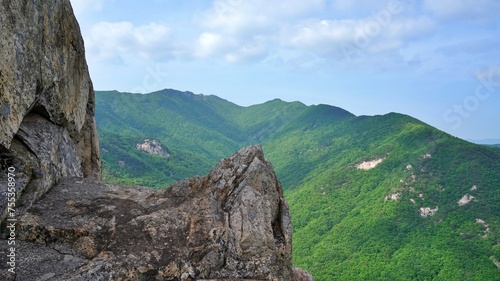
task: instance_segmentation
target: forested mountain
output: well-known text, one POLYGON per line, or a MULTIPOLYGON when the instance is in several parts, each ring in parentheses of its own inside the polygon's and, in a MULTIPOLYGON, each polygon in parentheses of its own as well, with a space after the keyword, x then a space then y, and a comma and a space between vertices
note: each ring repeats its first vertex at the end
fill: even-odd
POLYGON ((195 95, 189 92, 181 92, 173 90, 164 90, 146 95, 114 92, 96 92, 96 118, 98 125, 104 169, 104 179, 110 182, 128 185, 142 185, 154 187, 166 187, 178 180, 198 174, 205 174, 219 160, 232 154, 244 146, 262 142, 284 134, 296 127, 321 122, 329 122, 355 116, 339 108, 324 105, 308 107, 299 102, 288 103, 277 99, 258 105, 247 107, 242 107, 215 96, 195 95), (169 157, 162 157, 136 149, 137 145, 148 139, 158 140, 170 153, 169 157))
POLYGON ((242 107, 217 97, 170 90, 164 90, 146 95, 111 92, 96 92, 96 113, 104 171, 104 180, 120 184, 166 187, 178 180, 197 174, 205 174, 221 158, 229 156, 243 146, 262 143, 266 157, 270 159, 285 190, 285 195, 290 205, 294 229, 294 264, 312 273, 316 280, 500 280, 500 148, 477 145, 453 137, 409 116, 393 113, 381 116, 356 116, 342 109, 327 105, 307 106, 301 103, 276 100, 248 107, 242 107))

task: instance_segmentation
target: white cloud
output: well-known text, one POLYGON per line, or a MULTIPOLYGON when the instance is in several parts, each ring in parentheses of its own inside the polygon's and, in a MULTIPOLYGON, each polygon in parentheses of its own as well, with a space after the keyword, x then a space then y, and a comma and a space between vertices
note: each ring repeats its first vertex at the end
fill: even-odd
POLYGON ((206 59, 207 58, 221 58, 230 63, 236 63, 256 59, 263 59, 266 55, 268 51, 266 38, 258 37, 245 40, 233 37, 226 37, 216 33, 204 32, 198 38, 194 45, 195 47, 192 51, 194 57, 206 59))
POLYGON ((230 63, 234 63, 248 60, 265 58, 269 51, 269 47, 278 35, 281 29, 294 19, 305 15, 310 12, 319 10, 325 5, 325 0, 299 0, 293 1, 277 0, 273 1, 257 0, 253 1, 233 0, 215 0, 211 8, 203 13, 198 19, 199 26, 203 30, 197 40, 194 52, 194 56, 205 58, 213 56, 221 58, 230 63))
POLYGON ((297 0, 293 1, 277 0, 272 1, 260 0, 249 1, 239 0, 215 0, 212 6, 201 18, 201 24, 206 28, 211 29, 215 29, 228 34, 235 34, 255 30, 260 30, 264 28, 271 28, 273 24, 298 16, 302 16, 312 11, 320 10, 325 5, 325 0, 297 0))
POLYGON ((161 24, 151 23, 146 25, 136 26, 133 23, 124 21, 125 22, 99 22, 92 27, 89 34, 85 37, 87 49, 90 55, 90 59, 97 60, 120 61, 125 57, 130 56, 135 56, 144 59, 152 59, 172 55, 175 51, 175 46, 172 42, 171 37, 171 31, 169 27, 161 24))
POLYGON ((234 45, 234 42, 228 42, 229 40, 223 38, 220 34, 209 32, 203 32, 198 38, 195 47, 193 55, 200 58, 207 58, 212 56, 219 55, 234 45))
POLYGON ((333 52, 337 52, 341 43, 352 43, 355 37, 356 30, 358 26, 356 20, 319 20, 315 19, 299 24, 285 32, 282 36, 283 42, 285 46, 311 51, 315 53, 326 54, 333 52))
POLYGON ((500 13, 500 1, 496 0, 463 0, 459 1, 453 0, 442 0, 438 1, 434 0, 424 0, 424 7, 440 18, 445 19, 450 19, 470 21, 480 23, 487 23, 493 21, 497 21, 500 13))
POLYGON ((234 50, 225 55, 225 60, 230 63, 236 63, 244 61, 253 60, 257 60, 264 59, 267 55, 269 51, 266 40, 263 38, 253 38, 255 39, 240 46, 234 50))
POLYGON ((434 28, 434 22, 428 18, 407 16, 403 18, 404 12, 410 12, 412 5, 401 1, 377 2, 376 6, 372 2, 365 0, 350 1, 340 0, 329 2, 322 0, 300 0, 292 1, 276 0, 271 2, 262 0, 249 1, 237 0, 215 0, 211 8, 198 18, 202 32, 195 45, 195 56, 204 58, 213 57, 223 58, 228 62, 234 62, 255 59, 263 59, 269 54, 271 49, 276 49, 286 48, 308 53, 328 59, 345 59, 346 48, 353 48, 356 53, 363 53, 372 55, 397 49, 406 45, 409 41, 431 32, 434 28), (349 18, 338 18, 336 9, 353 10, 355 5, 365 5, 364 9, 373 9, 364 18, 354 14, 349 18))
POLYGON ((436 22, 429 18, 424 16, 413 18, 401 18, 395 21, 388 26, 388 37, 405 38, 413 39, 422 37, 428 35, 432 33, 436 30, 436 22))
MULTIPOLYGON (((147 60, 181 58, 222 60, 228 63, 282 61, 287 62, 300 61, 299 65, 336 65, 347 62, 353 67, 358 65, 361 67, 385 64, 392 68, 397 68, 397 64, 406 65, 421 65, 436 57, 436 44, 446 46, 430 35, 444 30, 438 21, 445 17, 456 16, 473 7, 472 0, 454 1, 448 0, 429 2, 389 0, 385 1, 353 0, 297 0, 293 1, 277 0, 272 1, 258 0, 249 1, 241 0, 214 0, 208 8, 194 15, 194 25, 177 26, 171 22, 169 26, 158 23, 138 25, 128 22, 101 22, 93 25, 85 35, 86 44, 90 59, 119 63, 123 63, 132 60, 147 60), (452 2, 461 2, 453 6, 456 10, 445 8, 452 2), (413 47, 425 45, 427 51, 413 47), (422 13, 422 6, 426 9, 432 13, 422 13), (179 30, 176 37, 174 30, 179 30)), ((71 0, 76 3, 83 3, 79 10, 101 9, 106 0, 71 0)), ((483 4, 495 7, 492 0, 478 0, 483 4)), ((478 11, 467 11, 472 15, 478 15, 478 11)))
MULTIPOLYGON (((335 11, 344 12, 357 12, 355 13, 377 11, 383 9, 388 5, 388 1, 384 1, 362 0, 333 0, 330 5, 335 11)), ((399 1, 391 1, 394 2, 401 2, 399 1)))
POLYGON ((411 39, 433 31, 434 25, 430 19, 424 17, 415 19, 394 19, 385 23, 378 21, 375 18, 371 17, 359 20, 310 20, 297 25, 292 29, 287 31, 282 37, 283 39, 282 43, 286 46, 308 51, 325 56, 330 58, 341 59, 354 53, 358 55, 362 53, 373 54, 396 50, 405 46, 411 39))

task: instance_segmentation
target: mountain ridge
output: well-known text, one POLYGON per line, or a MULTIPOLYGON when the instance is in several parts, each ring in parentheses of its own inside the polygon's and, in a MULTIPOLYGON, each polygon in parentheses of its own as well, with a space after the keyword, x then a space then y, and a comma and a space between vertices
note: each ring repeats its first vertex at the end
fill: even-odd
MULTIPOLYGON (((318 116, 319 111, 325 111, 321 114, 327 114, 326 109, 332 110, 332 117, 350 117, 354 115, 340 108, 324 105, 307 106, 300 102, 287 102, 277 99, 272 100, 259 105, 254 105, 246 107, 240 106, 213 95, 196 95, 190 92, 184 92, 166 89, 145 95, 141 94, 122 93, 117 91, 96 91, 96 104, 101 109, 96 112, 96 119, 100 127, 106 127, 105 132, 100 129, 101 139, 106 139, 110 136, 120 132, 140 138, 154 138, 153 134, 160 132, 160 141, 168 146, 172 142, 181 147, 179 153, 184 154, 197 153, 200 157, 199 161, 205 170, 195 170, 196 174, 202 174, 221 157, 226 157, 241 147, 261 142, 264 139, 269 138, 269 134, 278 134, 281 127, 293 124, 294 119, 303 118, 294 115, 301 114, 310 119, 321 121, 323 116, 318 116), (181 132, 190 132, 190 135, 184 134, 177 136, 161 136, 161 131, 167 131, 178 125, 187 127, 182 128, 181 132), (193 137, 198 144, 204 144, 216 141, 210 150, 202 149, 200 145, 193 145, 186 147, 178 144, 192 142, 193 137), (161 117, 172 124, 162 126, 161 121, 147 118, 156 113, 161 113, 161 117), (124 97, 129 102, 119 103, 124 97)), ((169 184, 193 174, 183 173, 169 182, 169 184)), ((103 154, 112 149, 108 147, 108 142, 103 141, 103 154)))

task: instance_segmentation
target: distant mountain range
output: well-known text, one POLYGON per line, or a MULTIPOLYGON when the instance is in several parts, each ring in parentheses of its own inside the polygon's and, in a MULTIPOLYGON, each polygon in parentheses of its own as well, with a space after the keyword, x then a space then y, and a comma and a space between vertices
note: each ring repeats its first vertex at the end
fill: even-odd
POLYGON ((261 143, 266 156, 270 159, 285 190, 285 195, 290 205, 294 229, 294 264, 312 273, 317 280, 500 280, 500 149, 471 143, 451 136, 409 116, 395 113, 379 116, 356 116, 343 109, 327 105, 307 106, 299 102, 285 102, 278 99, 254 106, 242 107, 221 98, 171 90, 165 90, 145 95, 114 92, 96 92, 96 117, 101 145, 105 181, 127 185, 142 185, 160 188, 196 174, 206 174, 219 159, 229 156, 243 146, 261 143))
POLYGON ((467 140, 469 141, 476 144, 489 145, 496 146, 500 146, 500 139, 487 139, 483 140, 467 140))

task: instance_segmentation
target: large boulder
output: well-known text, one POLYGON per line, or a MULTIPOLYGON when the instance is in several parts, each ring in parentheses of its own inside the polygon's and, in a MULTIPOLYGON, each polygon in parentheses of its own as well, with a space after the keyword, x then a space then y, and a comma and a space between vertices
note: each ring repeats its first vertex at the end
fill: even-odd
POLYGON ((16 195, 23 203, 32 204, 63 177, 72 176, 91 177, 96 179, 100 177, 100 159, 97 134, 94 118, 94 94, 85 59, 84 43, 70 4, 69 0, 37 1, 0 1, 0 83, 0 184, 0 221, 6 217, 6 186, 8 168, 16 170, 16 195))
MULTIPOLYGON (((243 149, 233 156, 223 160, 206 176, 183 180, 164 190, 158 191, 138 187, 128 188, 105 184, 90 179, 67 178, 51 190, 40 200, 31 206, 19 220, 18 276, 31 280, 44 275, 53 280, 249 280, 306 280, 307 274, 292 267, 292 229, 289 209, 283 197, 282 189, 271 165, 264 157, 260 146, 252 146, 243 149)), ((0 257, 0 267, 7 267, 6 257, 0 257)), ((6 273, 1 280, 10 280, 6 273)), ((0 274, 8 272, 5 268, 0 274)))

